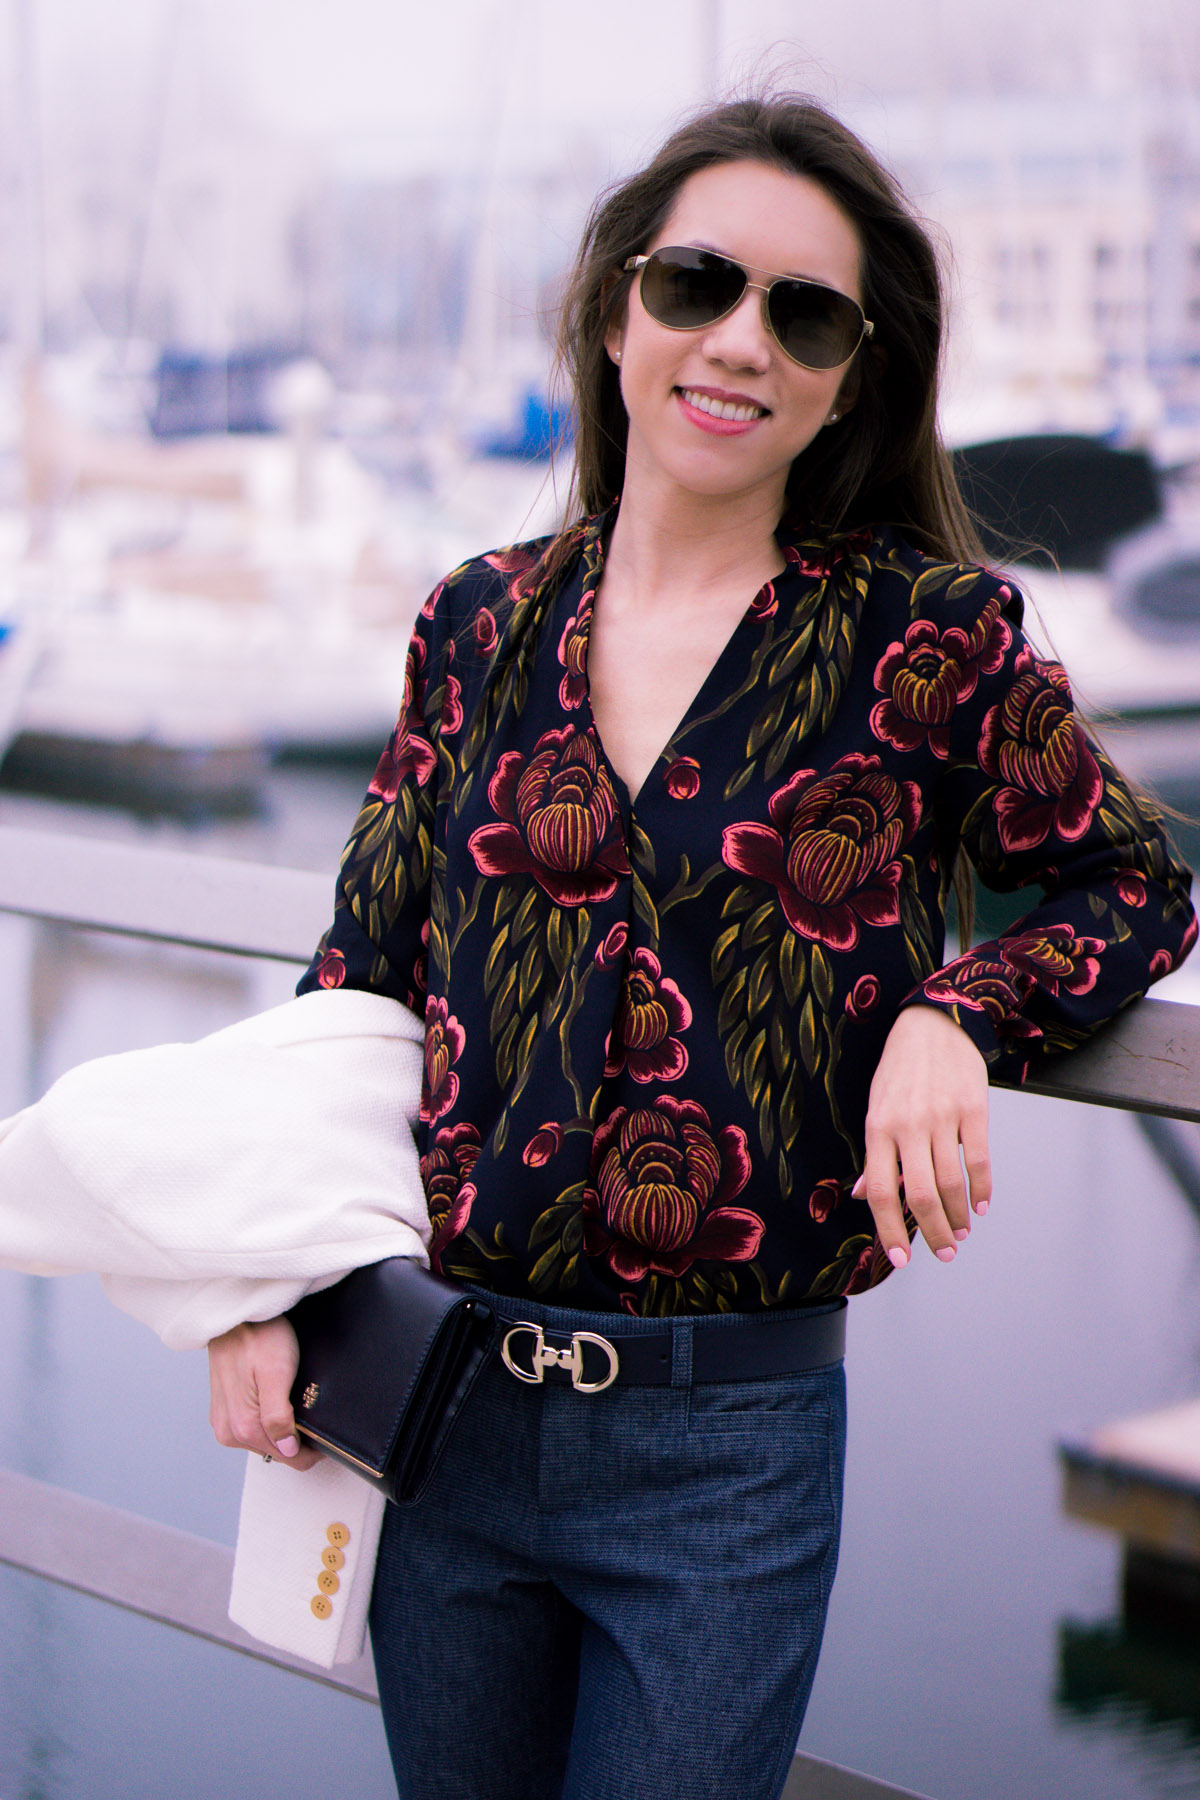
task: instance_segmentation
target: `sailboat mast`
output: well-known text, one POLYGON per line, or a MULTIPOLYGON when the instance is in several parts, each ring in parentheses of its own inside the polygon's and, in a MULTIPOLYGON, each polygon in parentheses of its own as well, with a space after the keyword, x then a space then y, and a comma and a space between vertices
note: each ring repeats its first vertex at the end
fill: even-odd
POLYGON ((38 360, 44 348, 46 291, 43 176, 38 101, 39 88, 34 0, 11 0, 10 24, 13 48, 13 75, 12 104, 19 177, 20 211, 19 251, 14 294, 14 338, 26 367, 38 360))

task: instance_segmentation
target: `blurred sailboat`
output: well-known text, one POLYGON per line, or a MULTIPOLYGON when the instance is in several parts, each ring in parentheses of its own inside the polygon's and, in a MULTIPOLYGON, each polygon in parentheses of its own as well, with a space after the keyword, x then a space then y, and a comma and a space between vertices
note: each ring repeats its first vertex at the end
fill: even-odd
POLYGON ((1163 470, 1144 447, 1117 448, 1096 437, 1046 433, 995 440, 960 448, 955 457, 968 501, 982 525, 987 547, 1001 562, 1012 562, 1014 578, 1031 602, 1030 633, 1063 661, 1086 708, 1102 716, 1147 719, 1200 712, 1200 509, 1190 488, 1191 463, 1163 470))

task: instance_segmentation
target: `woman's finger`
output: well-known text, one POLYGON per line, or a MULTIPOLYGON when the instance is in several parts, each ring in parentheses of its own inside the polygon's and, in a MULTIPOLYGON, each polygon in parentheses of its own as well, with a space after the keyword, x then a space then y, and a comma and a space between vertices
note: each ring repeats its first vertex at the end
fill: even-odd
POLYGON ((956 1242, 965 1241, 970 1232, 970 1214, 967 1183, 963 1169, 957 1131, 943 1131, 935 1135, 932 1146, 932 1164, 936 1188, 947 1220, 956 1242))
POLYGON ((299 1359, 294 1332, 286 1318, 239 1326, 210 1343, 211 1423, 219 1443, 276 1458, 297 1469, 310 1468, 318 1459, 318 1453, 303 1446, 296 1429, 289 1395, 299 1359))
POLYGON ((861 1191, 880 1200, 889 1235, 880 1237, 889 1253, 894 1243, 891 1197, 898 1157, 905 1204, 934 1253, 948 1263, 970 1231, 971 1211, 986 1211, 992 1188, 987 1146, 987 1071, 982 1057, 960 1025, 937 1009, 914 1005, 901 1011, 889 1033, 871 1085, 866 1125, 867 1181, 861 1191), (879 1176, 872 1159, 886 1170, 886 1184, 879 1176), (883 1158, 874 1146, 888 1146, 883 1158))
POLYGON ((956 1252, 954 1232, 944 1207, 936 1176, 929 1137, 924 1133, 915 1133, 902 1140, 900 1146, 905 1202, 928 1246, 939 1259, 946 1262, 952 1261, 956 1252))
POLYGON ((970 1192, 970 1203, 976 1215, 982 1217, 987 1211, 992 1193, 992 1172, 988 1136, 988 1093, 985 1084, 980 1101, 965 1108, 960 1131, 963 1159, 966 1169, 970 1192))
POLYGON ((903 1268, 909 1260, 909 1239, 899 1192, 899 1173, 895 1141, 887 1134, 868 1125, 866 1136, 866 1158, 864 1170, 853 1190, 855 1197, 866 1198, 872 1213, 880 1243, 895 1268, 903 1268))

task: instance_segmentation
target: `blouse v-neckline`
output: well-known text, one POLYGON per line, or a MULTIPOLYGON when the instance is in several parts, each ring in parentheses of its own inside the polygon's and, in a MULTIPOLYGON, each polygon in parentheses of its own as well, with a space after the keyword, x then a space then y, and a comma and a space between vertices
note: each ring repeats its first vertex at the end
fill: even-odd
POLYGON ((583 637, 582 680, 587 717, 601 756, 627 812, 632 816, 649 798, 648 790, 652 779, 664 764, 668 765, 679 738, 703 718, 702 703, 733 653, 735 645, 749 622, 760 624, 775 611, 774 606, 763 600, 770 590, 773 598, 778 587, 794 570, 795 566, 781 546, 785 561, 783 569, 760 586, 728 633, 703 679, 653 760, 635 794, 618 771, 607 748, 593 707, 590 674, 590 650, 595 601, 602 577, 607 535, 598 532, 594 545, 595 568, 590 577, 590 596, 580 626, 583 637))

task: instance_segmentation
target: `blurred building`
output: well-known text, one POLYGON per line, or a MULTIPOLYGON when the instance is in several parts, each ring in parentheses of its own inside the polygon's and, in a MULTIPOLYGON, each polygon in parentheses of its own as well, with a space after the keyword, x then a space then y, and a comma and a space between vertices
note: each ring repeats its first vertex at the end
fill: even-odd
POLYGON ((1006 429, 1096 429, 1140 438, 1169 425, 1200 425, 1200 99, 1178 96, 1160 103, 1011 95, 988 101, 976 97, 888 109, 895 156, 909 185, 947 232, 955 269, 957 328, 947 412, 952 435, 986 435, 1006 429))
MULTIPOLYGON (((228 105, 193 95, 191 109, 165 103, 158 123, 86 114, 44 141, 37 208, 27 205, 31 163, 0 121, 0 155, 13 174, 0 188, 0 332, 14 336, 31 259, 39 262, 43 343, 63 349, 104 341, 122 369, 151 368, 162 350, 219 357, 247 348, 316 354, 344 389, 399 395, 407 406, 450 405, 455 419, 495 437, 545 377, 549 359, 546 322, 590 199, 607 174, 601 143, 511 148, 491 163, 417 166, 403 136, 352 156, 286 141, 228 105)), ((1162 76, 1140 96, 1133 83, 1092 83, 1096 91, 978 93, 942 82, 910 96, 891 94, 848 114, 947 233, 956 272, 956 326, 946 409, 947 430, 959 439, 1033 429, 1097 430, 1138 439, 1200 426, 1200 98, 1162 76)))

